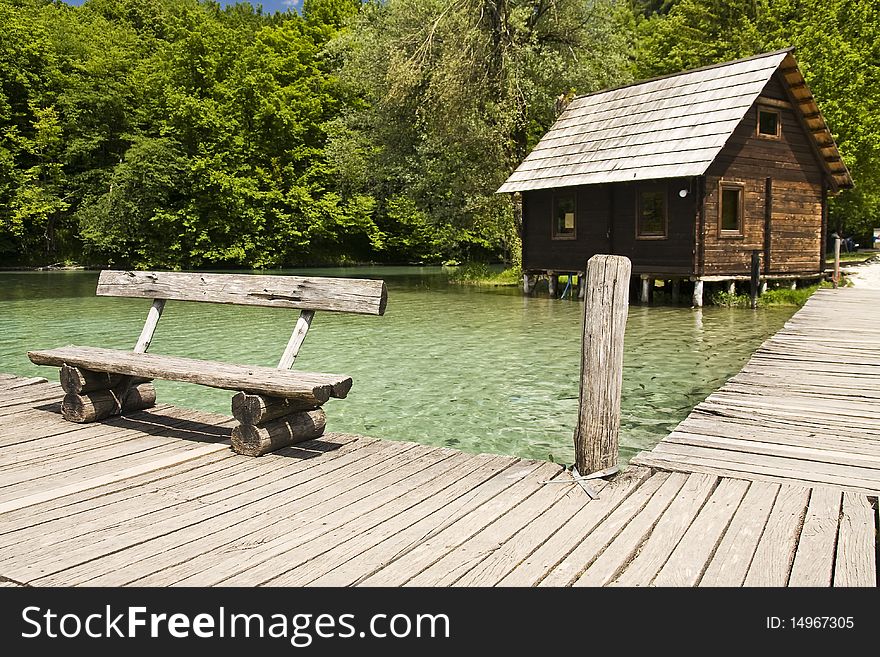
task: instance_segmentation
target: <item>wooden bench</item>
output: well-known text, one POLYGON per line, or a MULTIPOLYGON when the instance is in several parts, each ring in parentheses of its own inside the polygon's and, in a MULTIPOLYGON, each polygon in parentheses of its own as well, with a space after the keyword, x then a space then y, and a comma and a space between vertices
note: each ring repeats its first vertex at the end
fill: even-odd
POLYGON ((240 424, 232 432, 232 447, 237 453, 255 456, 322 435, 326 420, 322 405, 331 398, 345 398, 353 383, 349 376, 291 371, 317 310, 377 315, 384 315, 388 294, 383 281, 339 278, 107 270, 100 273, 96 294, 103 296, 146 298, 153 299, 144 327, 133 351, 74 346, 27 352, 34 364, 61 367, 60 376, 65 396, 62 403, 63 418, 75 422, 90 422, 155 405, 156 397, 152 379, 175 380, 238 391, 232 400, 232 412, 240 424), (242 365, 146 353, 167 300, 193 301, 301 310, 289 341, 276 368, 242 365))

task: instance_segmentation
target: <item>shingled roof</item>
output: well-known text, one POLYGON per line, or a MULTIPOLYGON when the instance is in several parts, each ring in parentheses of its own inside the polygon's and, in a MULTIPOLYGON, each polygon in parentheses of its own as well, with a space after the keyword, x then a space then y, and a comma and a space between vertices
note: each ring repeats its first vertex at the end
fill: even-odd
POLYGON ((566 186, 703 175, 776 71, 780 70, 796 111, 815 143, 816 153, 836 187, 852 187, 852 180, 829 131, 789 49, 685 72, 575 98, 555 123, 498 192, 510 192, 566 186))

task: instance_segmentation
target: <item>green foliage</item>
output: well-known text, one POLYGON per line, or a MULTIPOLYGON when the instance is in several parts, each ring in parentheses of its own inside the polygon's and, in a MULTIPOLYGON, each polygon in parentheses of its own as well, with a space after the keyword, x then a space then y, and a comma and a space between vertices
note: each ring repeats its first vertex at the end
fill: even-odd
MULTIPOLYGON (((787 287, 771 288, 758 297, 758 308, 777 306, 799 307, 803 306, 813 293, 821 287, 827 287, 831 284, 825 282, 817 284, 792 290, 787 287)), ((723 291, 717 291, 710 296, 710 303, 714 305, 731 307, 750 308, 751 300, 749 294, 733 294, 723 291)))
POLYGON ((790 46, 796 47, 795 55, 856 183, 856 188, 842 193, 829 203, 830 226, 865 241, 880 222, 880 110, 880 7, 875 0, 674 0, 667 11, 642 20, 639 25, 639 75, 646 77, 721 62, 790 46))
POLYGON ((515 272, 520 264, 521 209, 517 198, 493 193, 555 120, 558 104, 580 93, 792 44, 858 186, 833 200, 830 225, 864 243, 880 214, 880 9, 870 0, 306 0, 302 11, 268 15, 244 2, 224 7, 209 0, 87 0, 80 8, 46 0, 0 0, 0 266, 70 261, 152 267, 272 267, 365 261, 421 262, 506 260, 515 272))
POLYGON ((501 271, 494 269, 487 264, 478 262, 472 262, 456 266, 449 267, 449 281, 454 283, 481 286, 492 286, 496 287, 507 286, 517 286, 521 284, 522 278, 522 269, 516 266, 507 268, 501 271))

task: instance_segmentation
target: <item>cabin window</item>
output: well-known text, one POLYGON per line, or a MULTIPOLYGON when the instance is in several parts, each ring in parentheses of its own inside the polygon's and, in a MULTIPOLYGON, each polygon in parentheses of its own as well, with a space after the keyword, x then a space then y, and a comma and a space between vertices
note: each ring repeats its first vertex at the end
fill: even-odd
POLYGON ((640 191, 638 198, 637 223, 637 237, 645 239, 661 239, 666 237, 667 215, 666 192, 662 189, 648 189, 640 191))
POLYGON ((553 209, 552 234, 553 239, 576 239, 576 204, 574 194, 567 194, 554 197, 553 209))
POLYGON ((757 127, 759 136, 763 138, 777 139, 780 137, 781 127, 780 115, 778 111, 764 108, 758 108, 758 114, 757 127))
POLYGON ((722 183, 720 189, 720 208, 719 227, 722 236, 739 236, 743 234, 743 187, 741 184, 729 183, 722 183))

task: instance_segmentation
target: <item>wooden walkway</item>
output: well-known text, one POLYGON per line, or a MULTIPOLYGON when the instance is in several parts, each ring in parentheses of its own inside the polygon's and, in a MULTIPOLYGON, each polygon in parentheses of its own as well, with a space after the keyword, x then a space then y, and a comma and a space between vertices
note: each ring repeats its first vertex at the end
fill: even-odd
POLYGON ((256 459, 233 454, 229 448, 232 418, 163 406, 87 426, 67 423, 59 415, 60 386, 0 374, 0 585, 224 585, 635 586, 805 585, 870 586, 877 585, 877 493, 880 488, 880 353, 870 315, 880 315, 880 293, 843 290, 819 293, 782 331, 767 342, 740 374, 698 408, 671 436, 609 483, 593 482, 599 497, 592 501, 558 464, 337 434, 256 459))

